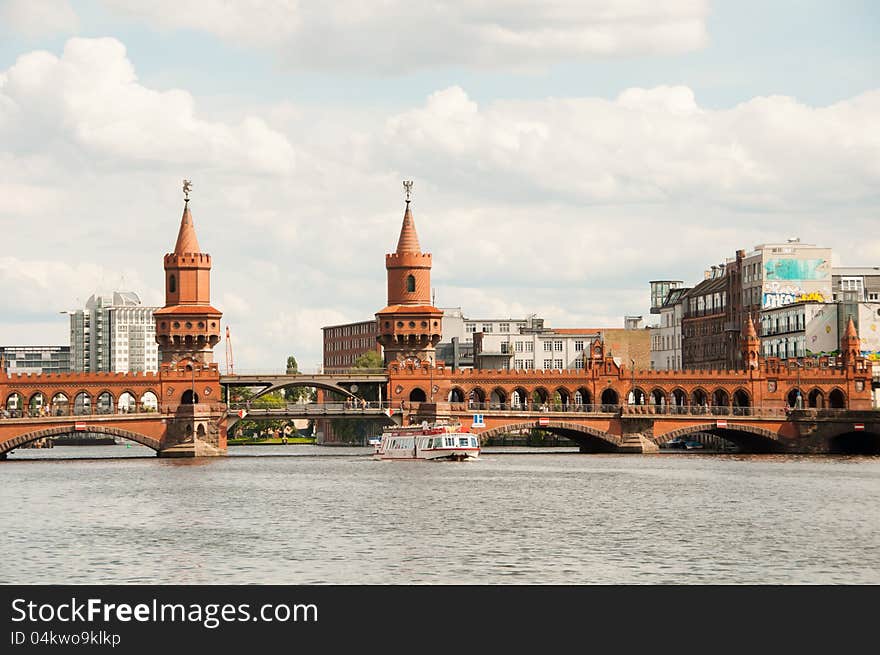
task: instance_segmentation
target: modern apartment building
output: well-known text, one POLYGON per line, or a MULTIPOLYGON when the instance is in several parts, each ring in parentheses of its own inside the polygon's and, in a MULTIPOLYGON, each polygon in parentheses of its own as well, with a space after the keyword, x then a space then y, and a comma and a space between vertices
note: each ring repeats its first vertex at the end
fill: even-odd
POLYGON ((634 361, 636 369, 647 369, 650 365, 650 333, 648 329, 604 328, 525 328, 518 334, 474 333, 476 367, 484 369, 548 370, 561 369, 584 369, 584 358, 594 340, 600 339, 604 342, 606 350, 618 363, 631 367, 634 361))
POLYGON ((859 302, 880 302, 880 267, 836 267, 832 269, 832 300, 847 300, 859 302))
POLYGON ((0 346, 0 364, 7 374, 37 374, 70 373, 70 346, 0 346))
POLYGON ((84 309, 68 312, 70 316, 70 369, 74 372, 154 372, 158 371, 159 349, 156 340, 156 326, 153 314, 157 308, 143 305, 137 292, 117 292, 110 294, 94 294, 87 301, 84 309))

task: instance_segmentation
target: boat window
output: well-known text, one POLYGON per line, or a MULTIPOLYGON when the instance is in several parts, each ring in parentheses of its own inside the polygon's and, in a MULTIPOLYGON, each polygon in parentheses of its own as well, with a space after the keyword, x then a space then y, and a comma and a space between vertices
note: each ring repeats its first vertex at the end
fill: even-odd
POLYGON ((445 437, 445 445, 448 446, 454 446, 454 438, 447 437, 446 439, 445 437))
POLYGON ((475 437, 471 437, 470 439, 472 447, 476 447, 478 446, 477 441, 475 437))
POLYGON ((462 446, 467 447, 469 444, 469 439, 466 437, 460 437, 459 440, 459 446, 462 446))

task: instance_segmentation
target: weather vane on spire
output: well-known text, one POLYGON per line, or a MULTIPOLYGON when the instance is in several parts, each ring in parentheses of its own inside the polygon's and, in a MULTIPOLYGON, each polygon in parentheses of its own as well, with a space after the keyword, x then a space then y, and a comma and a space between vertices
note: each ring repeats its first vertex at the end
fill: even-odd
POLYGON ((403 185, 405 189, 406 198, 406 202, 409 203, 411 199, 412 188, 413 186, 413 181, 403 181, 403 185))
POLYGON ((192 181, 185 179, 183 181, 183 192, 185 197, 185 201, 188 202, 189 198, 189 194, 192 189, 192 181))

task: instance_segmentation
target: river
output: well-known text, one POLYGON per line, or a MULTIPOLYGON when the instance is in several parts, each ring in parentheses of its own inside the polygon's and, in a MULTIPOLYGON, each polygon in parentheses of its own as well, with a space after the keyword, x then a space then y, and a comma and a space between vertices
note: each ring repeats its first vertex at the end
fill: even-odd
POLYGON ((304 446, 231 447, 229 457, 192 460, 160 459, 138 444, 14 451, 0 466, 1 583, 318 584, 509 584, 880 583, 880 457, 668 454, 650 455, 580 455, 568 449, 489 449, 475 463, 374 462, 369 449, 304 446))

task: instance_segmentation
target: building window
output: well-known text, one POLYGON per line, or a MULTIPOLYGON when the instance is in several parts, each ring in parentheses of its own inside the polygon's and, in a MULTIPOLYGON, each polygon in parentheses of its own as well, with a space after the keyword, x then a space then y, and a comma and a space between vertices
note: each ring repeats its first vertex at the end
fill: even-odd
POLYGON ((868 300, 871 301, 880 301, 880 293, 872 292, 873 293, 868 293, 868 300))
POLYGON ((520 370, 524 369, 523 364, 523 360, 521 359, 516 359, 514 363, 515 365, 515 369, 520 370))
POLYGON ((409 275, 406 280, 407 292, 411 293, 415 292, 416 288, 416 284, 415 279, 413 275, 409 275))
POLYGON ((562 351, 563 343, 561 340, 558 340, 554 342, 554 350, 557 351, 562 351))
POLYGON ((471 323, 472 324, 466 324, 466 332, 471 333, 475 333, 476 331, 476 325, 471 323))
POLYGON ((169 276, 169 292, 171 293, 175 293, 176 291, 176 278, 174 274, 173 274, 169 276))
POLYGON ((543 366, 544 370, 547 370, 552 369, 552 364, 553 360, 551 359, 544 359, 543 362, 543 366))
POLYGON ((529 341, 525 343, 525 348, 526 352, 533 352, 533 348, 534 344, 532 341, 529 341))
POLYGON ((505 333, 510 332, 510 324, 508 323, 500 323, 499 326, 499 331, 505 333))
POLYGON ((584 365, 583 359, 579 358, 577 359, 576 359, 574 363, 575 365, 575 369, 583 369, 584 365))
POLYGON ((519 341, 515 341, 515 351, 518 352, 523 352, 523 342, 519 341))
POLYGON ((524 360, 523 363, 523 367, 525 370, 529 370, 533 369, 533 360, 524 360))
POLYGON ((548 341, 543 342, 543 348, 545 352, 551 352, 552 350, 552 342, 548 341))
POLYGON ((584 347, 584 341, 575 341, 574 344, 574 348, 576 352, 578 352, 583 351, 584 347))
POLYGON ((554 368, 557 369, 563 369, 563 360, 559 359, 555 359, 554 362, 554 368))
POLYGON ((493 331, 493 327, 491 323, 487 324, 483 324, 482 327, 482 331, 485 333, 492 333, 493 331))

